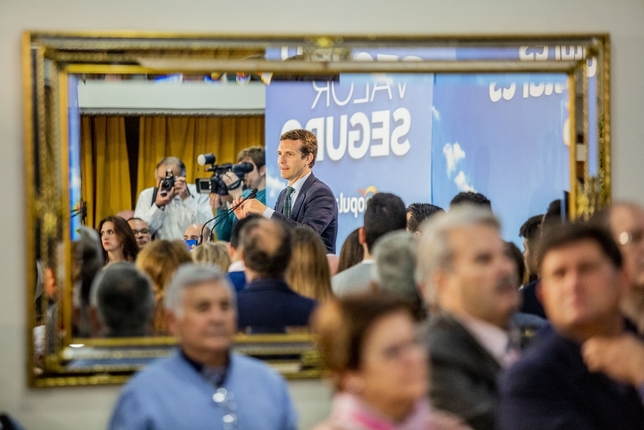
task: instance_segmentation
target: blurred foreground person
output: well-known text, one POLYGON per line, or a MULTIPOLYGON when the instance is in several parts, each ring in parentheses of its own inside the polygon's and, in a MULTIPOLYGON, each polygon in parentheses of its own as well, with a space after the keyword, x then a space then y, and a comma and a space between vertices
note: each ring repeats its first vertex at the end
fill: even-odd
POLYGON ((338 300, 327 301, 316 313, 313 320, 313 327, 319 337, 319 345, 322 361, 331 374, 337 391, 334 397, 330 417, 314 429, 318 430, 351 430, 384 429, 390 430, 463 429, 467 427, 456 419, 432 410, 427 396, 427 363, 424 348, 416 339, 413 316, 405 304, 388 295, 367 294, 350 295, 338 300))
POLYGON ((145 430, 174 429, 247 429, 290 430, 296 428, 296 414, 291 402, 285 381, 273 370, 258 360, 233 353, 231 348, 236 328, 236 319, 234 290, 224 275, 214 267, 186 264, 179 269, 168 288, 165 298, 169 327, 178 340, 179 348, 170 357, 158 360, 134 376, 123 389, 111 417, 109 429, 145 430))
POLYGON ((538 293, 554 330, 542 338, 500 378, 500 400, 498 422, 500 429, 548 429, 632 430, 644 428, 644 406, 636 390, 601 373, 591 373, 582 360, 581 344, 592 337, 615 338, 627 332, 628 328, 619 310, 620 300, 628 290, 619 249, 608 232, 601 228, 584 224, 576 223, 551 228, 542 239, 538 256, 541 278, 541 285, 538 293))
POLYGON ((424 337, 429 349, 432 372, 430 393, 433 404, 438 408, 449 411, 463 418, 469 425, 478 430, 495 430, 495 416, 497 404, 497 377, 503 367, 508 366, 518 355, 519 333, 510 329, 510 322, 521 301, 515 267, 507 253, 505 243, 500 235, 500 224, 489 209, 461 202, 444 214, 438 214, 422 226, 417 255, 419 278, 423 286, 423 295, 431 310, 424 337))
MULTIPOLYGON (((631 288, 629 292, 622 301, 621 306, 622 313, 635 324, 640 335, 644 334, 644 208, 632 203, 619 203, 596 215, 602 225, 609 227, 620 249, 631 288)), ((585 362, 592 371, 601 371, 616 379, 620 380, 638 388, 640 395, 644 400, 644 341, 633 334, 626 334, 612 338, 600 337, 594 337, 585 342, 582 350, 585 362)))

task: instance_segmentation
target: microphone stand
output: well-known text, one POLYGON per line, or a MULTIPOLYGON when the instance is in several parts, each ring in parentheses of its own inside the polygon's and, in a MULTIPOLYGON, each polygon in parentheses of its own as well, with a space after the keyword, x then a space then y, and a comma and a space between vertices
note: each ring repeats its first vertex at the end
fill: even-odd
POLYGON ((203 225, 200 233, 198 245, 201 245, 203 241, 203 235, 206 225, 213 221, 216 221, 213 227, 214 228, 226 217, 244 203, 246 200, 255 198, 259 189, 254 188, 249 195, 242 199, 238 204, 233 206, 227 210, 223 213, 212 218, 205 223, 203 225))

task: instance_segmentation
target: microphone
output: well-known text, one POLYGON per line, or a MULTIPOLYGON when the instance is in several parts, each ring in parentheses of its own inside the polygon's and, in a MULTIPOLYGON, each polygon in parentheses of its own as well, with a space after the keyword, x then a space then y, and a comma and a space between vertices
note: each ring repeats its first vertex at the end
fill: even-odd
POLYGON ((213 229, 226 217, 240 206, 247 200, 256 198, 258 192, 258 188, 254 188, 249 195, 242 199, 238 204, 233 206, 227 210, 223 213, 216 216, 212 218, 205 223, 203 225, 200 233, 198 246, 203 242, 203 235, 205 227, 212 221, 216 221, 213 227, 213 229))
POLYGON ((216 158, 212 153, 207 153, 209 154, 200 154, 197 158, 198 165, 203 166, 207 164, 215 164, 216 158))

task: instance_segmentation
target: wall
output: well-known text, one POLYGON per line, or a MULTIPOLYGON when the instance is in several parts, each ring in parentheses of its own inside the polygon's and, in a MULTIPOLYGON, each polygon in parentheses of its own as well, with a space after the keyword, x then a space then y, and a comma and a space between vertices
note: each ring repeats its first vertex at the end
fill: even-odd
MULTIPOLYGON (((0 70, 0 170, 4 179, 3 193, 6 206, 0 225, 0 241, 4 246, 0 266, 3 281, 0 287, 0 410, 8 410, 29 429, 82 429, 103 428, 118 389, 109 387, 32 390, 26 388, 25 365, 25 318, 23 218, 24 214, 23 182, 22 113, 20 43, 22 30, 104 30, 126 29, 234 33, 316 33, 441 34, 610 32, 612 39, 612 88, 613 188, 615 197, 632 199, 644 203, 643 183, 644 139, 644 86, 641 82, 644 60, 644 2, 623 0, 557 0, 539 1, 509 0, 453 0, 449 1, 417 0, 394 2, 387 0, 330 0, 315 2, 307 0, 248 1, 216 0, 152 1, 14 0, 0 0, 0 56, 3 66, 0 70)), ((319 383, 302 382, 290 384, 298 406, 309 423, 325 413, 329 391, 319 383)))

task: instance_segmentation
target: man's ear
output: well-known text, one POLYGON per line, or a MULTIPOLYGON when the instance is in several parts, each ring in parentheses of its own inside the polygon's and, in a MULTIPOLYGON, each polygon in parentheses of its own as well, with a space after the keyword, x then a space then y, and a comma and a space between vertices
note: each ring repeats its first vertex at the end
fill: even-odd
POLYGON ((259 168, 258 172, 259 176, 263 177, 266 176, 266 167, 265 165, 260 168, 259 168))
POLYGON ((365 227, 360 227, 358 233, 358 240, 360 245, 365 245, 366 243, 366 234, 364 228, 365 227))
POLYGON ((164 313, 165 323, 166 321, 166 326, 172 335, 177 336, 177 319, 174 313, 168 310, 165 310, 164 313))

